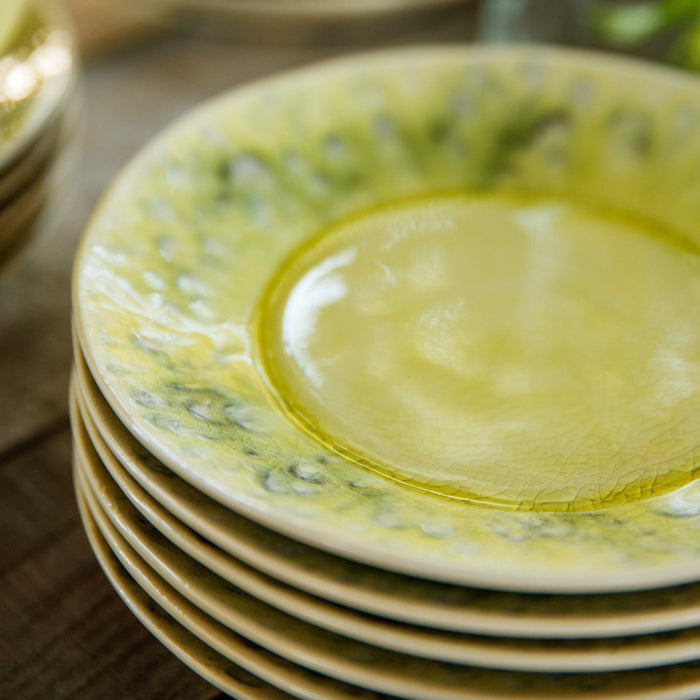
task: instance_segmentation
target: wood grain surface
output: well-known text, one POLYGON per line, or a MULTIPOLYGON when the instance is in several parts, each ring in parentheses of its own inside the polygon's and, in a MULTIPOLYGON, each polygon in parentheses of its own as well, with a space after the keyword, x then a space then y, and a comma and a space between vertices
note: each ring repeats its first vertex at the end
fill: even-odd
POLYGON ((213 698, 219 694, 158 644, 125 607, 103 575, 89 549, 75 508, 70 477, 71 439, 64 419, 25 448, 4 459, 0 468, 0 510, 4 535, 0 549, 1 626, 0 655, 4 660, 0 677, 0 695, 5 698, 154 698, 158 697, 213 698))
MULTIPOLYGON (((74 173, 72 190, 51 226, 39 234, 16 263, 0 275, 0 592, 0 698, 40 700, 128 698, 145 700, 171 698, 201 700, 224 697, 162 647, 133 616, 112 589, 91 552, 80 523, 71 482, 71 441, 66 402, 71 360, 70 319, 70 278, 75 249, 91 212, 105 187, 132 154, 172 120, 204 99, 252 78, 351 48, 346 46, 327 46, 322 50, 287 42, 284 47, 256 42, 238 43, 180 32, 167 35, 157 23, 147 25, 121 9, 121 0, 68 0, 85 49, 83 70, 86 118, 80 167, 74 173)), ((416 29, 391 41, 465 40, 473 19, 468 11, 462 17, 416 29)))

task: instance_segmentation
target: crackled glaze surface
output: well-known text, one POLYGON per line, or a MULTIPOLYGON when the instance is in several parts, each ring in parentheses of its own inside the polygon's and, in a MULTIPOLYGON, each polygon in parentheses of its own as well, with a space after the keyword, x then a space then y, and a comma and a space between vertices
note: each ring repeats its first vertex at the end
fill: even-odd
POLYGON ((693 79, 619 60, 540 50, 441 49, 405 51, 339 61, 239 90, 195 112, 140 155, 107 196, 89 229, 75 271, 75 302, 84 349, 104 392, 136 435, 181 476, 231 508, 307 542, 382 566, 444 580, 532 590, 598 590, 646 586, 697 578, 700 573, 700 487, 696 482, 661 496, 580 512, 517 512, 437 499, 366 471, 304 433, 280 409, 254 359, 257 303, 276 270, 299 245, 333 222, 373 206, 411 196, 458 189, 523 188, 619 208, 683 232, 694 245, 692 223, 700 213, 699 145, 691 136, 700 111, 700 89, 693 79))
POLYGON ((436 495, 525 510, 589 510, 652 496, 686 485, 695 479, 700 428, 700 338, 696 310, 700 303, 700 250, 672 233, 610 212, 595 211, 567 200, 466 193, 436 195, 392 204, 338 223, 288 260, 263 305, 259 349, 280 402, 300 425, 331 450, 368 469, 436 495))

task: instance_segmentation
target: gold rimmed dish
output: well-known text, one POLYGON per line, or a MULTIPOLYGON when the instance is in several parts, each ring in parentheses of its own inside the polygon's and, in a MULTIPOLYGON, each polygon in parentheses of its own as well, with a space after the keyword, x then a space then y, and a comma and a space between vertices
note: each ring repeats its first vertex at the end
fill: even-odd
POLYGON ((6 19, 0 47, 0 150, 0 176, 17 164, 27 152, 41 141, 43 132, 58 120, 70 95, 75 89, 77 79, 76 62, 76 49, 68 20, 55 3, 44 0, 10 0, 7 7, 11 16, 6 19))

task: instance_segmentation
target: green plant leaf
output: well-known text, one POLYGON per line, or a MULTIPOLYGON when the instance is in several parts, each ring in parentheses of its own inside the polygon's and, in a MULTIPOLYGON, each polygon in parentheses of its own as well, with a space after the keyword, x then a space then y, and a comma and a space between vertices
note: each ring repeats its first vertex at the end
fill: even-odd
POLYGON ((684 34, 680 40, 676 52, 676 56, 677 62, 686 67, 697 71, 700 70, 700 25, 695 25, 693 29, 684 34))
POLYGON ((700 0, 665 0, 661 3, 661 8, 668 23, 670 24, 687 19, 700 10, 700 0))
POLYGON ((660 3, 644 3, 643 4, 612 8, 604 8, 598 14, 594 23, 602 36, 613 43, 620 45, 631 45, 639 42, 664 29, 676 20, 671 20, 660 3))

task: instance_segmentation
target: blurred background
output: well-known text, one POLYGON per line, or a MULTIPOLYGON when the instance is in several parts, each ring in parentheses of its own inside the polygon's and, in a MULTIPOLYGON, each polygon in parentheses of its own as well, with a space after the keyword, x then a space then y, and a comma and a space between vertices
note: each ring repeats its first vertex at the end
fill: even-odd
MULTIPOLYGON (((16 255, 0 259, 0 527, 0 657, 0 697, 25 698, 212 698, 221 696, 165 650, 125 609, 107 582, 87 546, 75 506, 70 477, 71 450, 66 393, 71 363, 70 280, 72 263, 81 233, 102 192, 130 156, 175 118, 208 97, 262 75, 337 54, 409 43, 545 41, 624 52, 675 64, 689 70, 700 69, 700 3, 696 0, 665 0, 657 2, 605 2, 598 0, 163 0, 63 0, 68 19, 59 24, 75 41, 69 73, 72 86, 60 105, 70 138, 56 141, 59 150, 73 144, 72 157, 63 165, 61 183, 41 179, 41 216, 32 222, 16 255)), ((0 70, 12 68, 16 79, 27 72, 10 53, 0 57, 0 70)), ((0 130, 9 128, 1 119, 18 101, 16 94, 0 102, 0 130)), ((0 209, 0 228, 14 221, 0 209)), ((10 23, 0 23, 0 46, 10 23)), ((50 72, 58 66, 55 54, 48 62, 50 72)), ((16 0, 0 0, 9 9, 16 0)), ((52 0, 39 3, 54 10, 52 0)), ((49 133, 48 120, 39 131, 49 133)))

